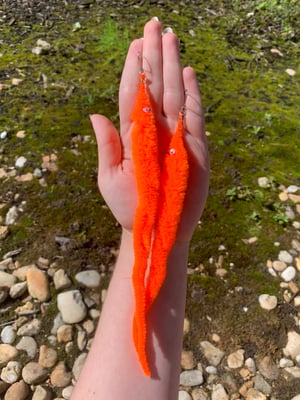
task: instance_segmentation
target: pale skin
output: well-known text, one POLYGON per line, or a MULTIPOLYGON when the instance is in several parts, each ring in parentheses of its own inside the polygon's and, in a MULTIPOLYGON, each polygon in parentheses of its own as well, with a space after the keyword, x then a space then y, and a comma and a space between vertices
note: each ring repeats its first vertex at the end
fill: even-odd
POLYGON ((72 400, 114 400, 118 399, 133 400, 174 400, 178 398, 178 387, 179 379, 186 291, 186 271, 190 239, 203 211, 208 189, 209 161, 205 133, 202 105, 195 72, 191 67, 181 68, 178 46, 178 39, 174 33, 168 32, 163 35, 161 24, 157 19, 153 19, 145 25, 143 39, 134 40, 129 48, 122 75, 119 94, 120 134, 106 117, 94 114, 91 119, 98 143, 99 163, 98 183, 103 198, 122 227, 120 250, 91 349, 72 395, 72 400), (131 278, 134 261, 133 242, 133 221, 138 199, 133 164, 131 154, 131 140, 132 122, 130 116, 135 103, 139 82, 139 73, 143 69, 146 73, 149 92, 158 124, 171 132, 175 131, 179 113, 185 103, 185 141, 189 156, 190 167, 188 188, 175 243, 169 256, 167 277, 157 299, 151 309, 147 320, 149 333, 147 346, 150 366, 152 373, 151 378, 145 376, 139 363, 132 339, 132 328, 135 303, 131 278))

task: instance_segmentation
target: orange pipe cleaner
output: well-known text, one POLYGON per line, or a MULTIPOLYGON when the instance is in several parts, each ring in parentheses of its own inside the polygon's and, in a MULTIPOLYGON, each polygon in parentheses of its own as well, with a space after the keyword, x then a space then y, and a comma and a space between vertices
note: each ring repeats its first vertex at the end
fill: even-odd
POLYGON ((143 371, 147 376, 151 376, 146 347, 147 337, 147 324, 146 315, 154 301, 157 297, 167 274, 167 262, 169 253, 175 240, 187 186, 188 174, 188 158, 183 139, 183 114, 181 113, 175 133, 169 141, 166 154, 160 154, 163 150, 160 142, 164 139, 159 138, 149 96, 147 90, 145 73, 140 73, 139 90, 135 106, 131 117, 134 124, 132 132, 132 153, 135 170, 138 194, 138 203, 135 215, 133 228, 134 236, 134 248, 135 258, 132 277, 135 299, 135 310, 133 326, 133 335, 134 343, 143 371))

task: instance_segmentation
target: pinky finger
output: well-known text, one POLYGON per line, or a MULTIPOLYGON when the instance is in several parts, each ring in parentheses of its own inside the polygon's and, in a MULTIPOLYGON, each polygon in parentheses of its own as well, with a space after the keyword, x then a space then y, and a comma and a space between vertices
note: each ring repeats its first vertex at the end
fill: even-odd
POLYGON ((185 116, 186 128, 189 134, 196 137, 201 138, 205 135, 205 128, 204 115, 202 103, 200 93, 196 76, 194 69, 191 67, 187 67, 183 69, 183 78, 185 93, 185 116))

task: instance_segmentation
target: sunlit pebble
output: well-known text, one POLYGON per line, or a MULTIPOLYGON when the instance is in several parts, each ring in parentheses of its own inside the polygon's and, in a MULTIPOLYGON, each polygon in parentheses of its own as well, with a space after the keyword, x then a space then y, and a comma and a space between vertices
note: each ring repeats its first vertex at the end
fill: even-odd
POLYGON ((22 79, 17 78, 13 78, 12 81, 12 85, 17 86, 22 82, 22 79))
POLYGON ((206 136, 211 136, 211 132, 207 131, 205 132, 206 136))
POLYGON ((245 313, 247 313, 249 309, 249 308, 245 306, 242 308, 245 313))
POLYGON ((295 76, 296 72, 295 70, 289 68, 284 71, 290 76, 295 76))
POLYGON ((268 268, 268 272, 274 277, 278 276, 277 275, 273 268, 268 268))
POLYGON ((2 131, 0 134, 0 139, 5 139, 7 136, 7 131, 2 131))
POLYGON ((279 247, 280 246, 280 242, 274 242, 274 246, 279 247))
POLYGON ((290 185, 289 187, 288 185, 287 192, 290 193, 296 193, 300 188, 298 186, 294 185, 290 185))
POLYGON ((219 252, 220 251, 226 250, 226 247, 224 245, 220 245, 218 248, 219 252))
POLYGON ((18 168, 23 168, 25 165, 27 161, 27 159, 23 156, 20 157, 16 160, 15 165, 18 168))
POLYGON ((16 133, 16 137, 21 139, 25 138, 26 134, 25 135, 25 130, 21 130, 16 133))

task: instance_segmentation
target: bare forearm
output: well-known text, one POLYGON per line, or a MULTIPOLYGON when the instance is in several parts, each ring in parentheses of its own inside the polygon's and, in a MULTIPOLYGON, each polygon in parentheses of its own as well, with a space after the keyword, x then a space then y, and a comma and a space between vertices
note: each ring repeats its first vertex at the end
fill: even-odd
POLYGON ((157 299, 150 310, 147 322, 148 324, 149 340, 147 345, 150 364, 154 375, 149 379, 143 373, 136 354, 132 338, 132 329, 134 310, 134 299, 131 276, 134 260, 132 234, 124 230, 119 255, 107 295, 93 344, 81 375, 73 393, 72 400, 85 398, 89 400, 106 398, 107 399, 141 399, 172 400, 177 399, 178 378, 180 369, 180 360, 186 289, 186 270, 188 250, 188 244, 182 243, 175 243, 169 257, 167 278, 157 299))

